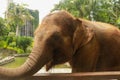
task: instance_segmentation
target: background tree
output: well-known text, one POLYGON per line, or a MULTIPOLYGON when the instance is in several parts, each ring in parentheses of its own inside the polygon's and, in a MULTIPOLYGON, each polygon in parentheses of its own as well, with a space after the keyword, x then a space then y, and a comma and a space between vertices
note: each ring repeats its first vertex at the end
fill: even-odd
POLYGON ((5 24, 5 19, 4 19, 0 17, 0 36, 6 36, 8 34, 9 30, 8 26, 7 28, 5 24))
POLYGON ((7 17, 7 22, 10 27, 12 27, 11 30, 12 31, 16 31, 16 36, 19 36, 20 34, 20 27, 21 27, 25 24, 26 20, 30 20, 34 18, 32 17, 27 9, 26 7, 25 9, 26 4, 20 4, 22 5, 17 4, 17 5, 13 3, 12 2, 9 6, 6 17, 7 17))
POLYGON ((120 14, 119 16, 120 12, 120 0, 61 0, 58 5, 57 3, 52 11, 59 10, 66 10, 72 14, 77 17, 79 17, 95 21, 100 21, 110 23, 114 25, 120 26, 120 14))

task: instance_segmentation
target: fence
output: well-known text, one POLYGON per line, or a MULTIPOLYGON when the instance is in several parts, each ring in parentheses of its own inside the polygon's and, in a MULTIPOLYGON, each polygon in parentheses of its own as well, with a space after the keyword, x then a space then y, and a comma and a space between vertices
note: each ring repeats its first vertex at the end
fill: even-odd
POLYGON ((85 73, 87 72, 83 73, 44 73, 46 74, 42 73, 43 74, 38 73, 33 76, 20 79, 16 78, 18 79, 9 79, 11 78, 7 79, 0 79, 1 80, 119 80, 120 78, 120 72, 118 71, 114 72, 89 72, 85 73))

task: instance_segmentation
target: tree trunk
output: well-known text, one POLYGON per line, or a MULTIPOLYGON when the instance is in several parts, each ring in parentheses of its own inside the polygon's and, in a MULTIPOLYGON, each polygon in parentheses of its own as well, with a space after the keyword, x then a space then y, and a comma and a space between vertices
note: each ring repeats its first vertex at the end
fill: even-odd
POLYGON ((20 32, 19 27, 17 24, 16 32, 16 36, 20 36, 20 32))

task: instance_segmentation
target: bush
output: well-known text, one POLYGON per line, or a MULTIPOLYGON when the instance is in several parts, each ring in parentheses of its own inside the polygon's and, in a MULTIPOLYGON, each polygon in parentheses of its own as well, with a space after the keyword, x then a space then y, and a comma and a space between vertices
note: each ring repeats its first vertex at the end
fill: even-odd
POLYGON ((7 45, 8 44, 4 41, 0 41, 0 48, 5 48, 7 45))
POLYGON ((9 48, 13 50, 17 51, 17 53, 27 53, 31 52, 33 40, 31 37, 21 37, 7 36, 3 36, 5 37, 0 37, 0 48, 9 48))
POLYGON ((21 49, 16 47, 12 48, 14 47, 7 47, 7 48, 15 51, 20 54, 24 53, 25 52, 21 49))
POLYGON ((8 44, 10 45, 8 46, 12 47, 16 47, 16 42, 13 42, 8 44))
POLYGON ((32 38, 30 37, 19 37, 16 42, 18 42, 16 44, 18 48, 20 48, 24 50, 25 53, 27 49, 27 47, 31 46, 32 42, 32 38))
POLYGON ((4 36, 0 38, 0 40, 2 40, 6 42, 7 44, 5 45, 9 46, 12 42, 16 42, 16 37, 8 36, 4 36))
POLYGON ((31 53, 32 50, 32 46, 28 46, 26 50, 26 53, 31 53))

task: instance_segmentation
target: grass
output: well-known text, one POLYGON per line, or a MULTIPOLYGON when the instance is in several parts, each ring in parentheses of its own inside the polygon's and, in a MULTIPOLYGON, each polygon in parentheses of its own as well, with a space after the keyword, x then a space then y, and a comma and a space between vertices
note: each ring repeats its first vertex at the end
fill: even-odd
MULTIPOLYGON (((15 61, 7 64, 5 65, 3 65, 3 67, 10 68, 14 68, 18 67, 24 63, 26 61, 27 57, 15 57, 15 61)), ((62 65, 57 65, 53 68, 69 68, 71 67, 65 64, 60 64, 62 65)))
POLYGON ((14 68, 18 67, 24 63, 26 61, 27 57, 16 57, 14 62, 9 63, 5 65, 3 65, 3 67, 10 68, 14 68))

